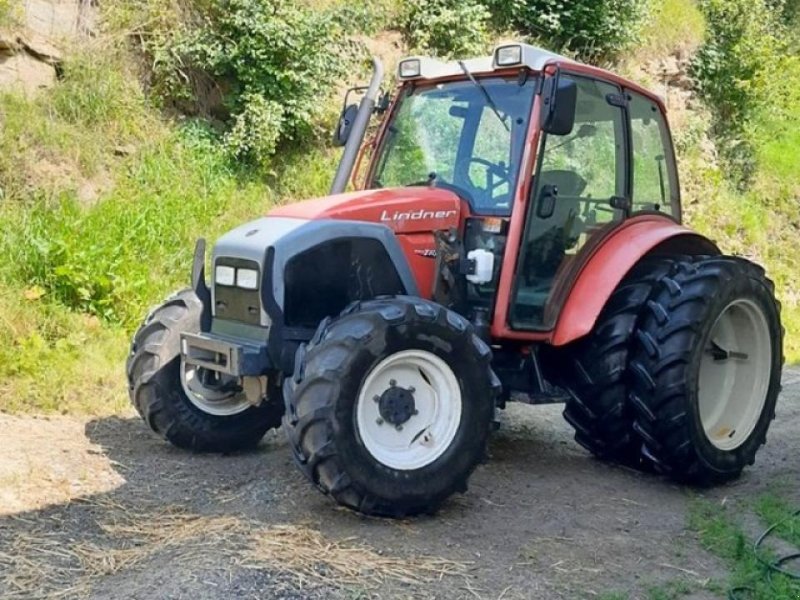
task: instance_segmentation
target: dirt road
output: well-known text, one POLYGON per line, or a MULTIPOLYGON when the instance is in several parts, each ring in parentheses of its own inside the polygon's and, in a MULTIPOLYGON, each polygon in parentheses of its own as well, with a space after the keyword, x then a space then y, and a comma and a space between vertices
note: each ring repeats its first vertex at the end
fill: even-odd
POLYGON ((181 598, 602 598, 617 590, 632 598, 647 598, 652 587, 681 580, 692 598, 715 598, 708 581, 726 582, 725 566, 701 548, 686 524, 687 512, 699 496, 727 505, 747 502, 777 483, 789 486, 791 498, 800 506, 800 369, 788 369, 784 376, 784 390, 766 448, 738 482, 709 491, 687 490, 663 479, 598 462, 576 445, 558 407, 511 406, 491 444, 491 460, 476 471, 468 493, 451 500, 437 516, 398 522, 363 518, 338 508, 314 490, 295 469, 281 432, 270 434, 256 452, 230 456, 193 456, 154 439, 134 415, 92 420, 0 416, 0 597, 181 598))

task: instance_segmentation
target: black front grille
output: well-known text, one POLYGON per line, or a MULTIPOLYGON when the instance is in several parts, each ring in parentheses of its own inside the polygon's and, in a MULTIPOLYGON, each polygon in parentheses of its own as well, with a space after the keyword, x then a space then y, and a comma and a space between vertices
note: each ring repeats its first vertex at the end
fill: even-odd
POLYGON ((256 325, 260 325, 261 305, 260 295, 261 275, 259 264, 251 260, 231 258, 219 258, 215 263, 215 271, 217 266, 228 266, 236 269, 243 268, 256 270, 258 274, 259 288, 252 290, 240 288, 235 285, 229 286, 219 284, 215 281, 214 313, 215 317, 228 320, 233 320, 256 325))

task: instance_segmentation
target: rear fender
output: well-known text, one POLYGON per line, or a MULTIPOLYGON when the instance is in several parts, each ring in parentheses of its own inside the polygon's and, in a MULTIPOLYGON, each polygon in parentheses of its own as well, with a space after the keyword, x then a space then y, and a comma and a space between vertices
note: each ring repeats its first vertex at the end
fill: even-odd
POLYGON ((600 244, 579 272, 570 290, 551 337, 551 343, 556 346, 564 345, 589 333, 593 328, 600 313, 613 292, 628 272, 645 256, 658 255, 719 255, 720 251, 716 244, 707 238, 682 226, 667 218, 654 215, 631 221, 614 232, 600 244))

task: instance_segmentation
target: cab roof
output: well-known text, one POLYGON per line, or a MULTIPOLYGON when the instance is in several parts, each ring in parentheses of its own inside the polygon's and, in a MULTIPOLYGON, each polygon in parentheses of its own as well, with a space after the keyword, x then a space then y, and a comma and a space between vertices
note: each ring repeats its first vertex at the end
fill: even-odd
POLYGON ((664 100, 660 96, 645 88, 610 71, 579 62, 573 59, 538 47, 522 43, 505 43, 496 47, 490 56, 463 60, 443 61, 433 57, 413 56, 402 59, 398 65, 398 78, 401 83, 422 82, 464 77, 463 65, 471 74, 483 76, 515 68, 526 68, 535 72, 541 72, 550 65, 558 66, 586 75, 599 77, 616 83, 627 88, 635 90, 653 99, 665 110, 664 100))
POLYGON ((432 57, 416 56, 408 57, 401 60, 398 66, 398 76, 401 80, 420 79, 436 79, 453 76, 460 76, 464 74, 461 63, 473 74, 486 74, 497 70, 523 66, 535 71, 542 71, 549 63, 577 63, 572 59, 540 48, 525 44, 504 44, 495 48, 491 56, 475 58, 459 61, 455 60, 445 62, 432 57), (498 65, 498 54, 507 49, 518 48, 519 60, 498 65), (413 70, 404 72, 405 67, 418 65, 415 75, 413 70))

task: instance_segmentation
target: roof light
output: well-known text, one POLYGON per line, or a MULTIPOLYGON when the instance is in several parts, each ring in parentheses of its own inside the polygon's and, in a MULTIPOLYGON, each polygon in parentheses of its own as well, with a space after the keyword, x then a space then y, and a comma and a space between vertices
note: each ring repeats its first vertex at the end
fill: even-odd
POLYGON ((418 77, 421 75, 421 63, 420 59, 407 59, 399 62, 398 72, 400 79, 408 79, 418 77))
POLYGON ((511 66, 522 63, 522 46, 518 45, 509 45, 498 47, 495 52, 495 64, 499 67, 511 66))

